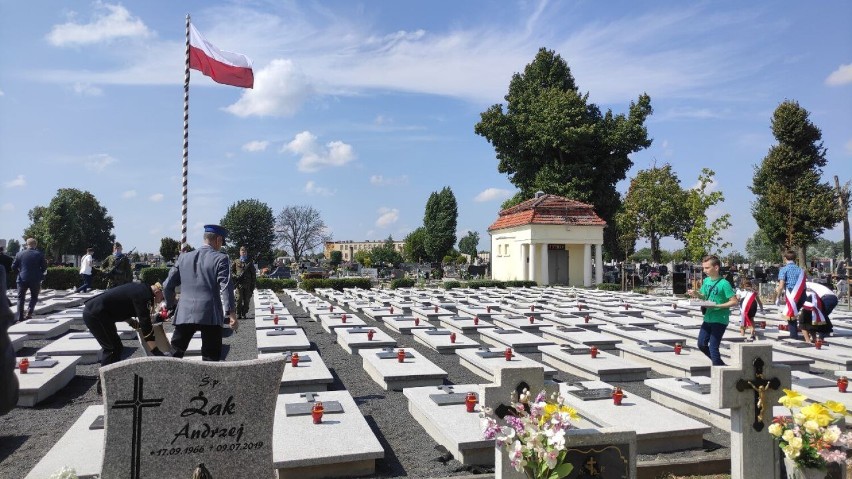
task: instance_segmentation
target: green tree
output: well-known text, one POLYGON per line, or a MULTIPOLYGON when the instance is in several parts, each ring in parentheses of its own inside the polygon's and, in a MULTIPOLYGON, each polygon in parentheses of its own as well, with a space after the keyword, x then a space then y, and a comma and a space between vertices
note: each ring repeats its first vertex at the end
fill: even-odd
POLYGON ((556 52, 541 48, 532 62, 526 66, 524 72, 514 74, 509 85, 505 112, 502 104, 495 104, 481 114, 481 121, 475 125, 475 132, 484 137, 493 145, 498 161, 498 172, 509 174, 509 180, 521 191, 505 204, 504 208, 534 197, 538 190, 593 204, 597 214, 608 223, 605 233, 605 248, 612 257, 620 257, 613 219, 620 205, 620 196, 615 187, 632 165, 629 155, 651 145, 644 120, 652 113, 649 95, 643 94, 630 104, 628 114, 602 113, 597 105, 588 101, 590 95, 581 93, 566 62, 556 52))
POLYGON ((457 217, 458 213, 456 199, 450 187, 445 187, 439 192, 432 192, 426 204, 423 224, 425 229, 424 247, 429 258, 433 261, 441 261, 456 242, 457 217))
POLYGON ((330 252, 329 265, 335 268, 342 263, 343 255, 342 251, 336 250, 330 252))
POLYGON ((403 262, 403 256, 396 250, 393 238, 390 235, 386 240, 383 245, 373 248, 370 253, 372 264, 377 265, 383 265, 396 266, 403 262))
POLYGON ((842 219, 832 187, 826 182, 821 182, 822 170, 827 162, 823 145, 821 130, 810 121, 808 112, 795 101, 787 100, 780 104, 774 112, 772 120, 772 131, 777 143, 771 147, 759 166, 755 168, 751 190, 757 196, 752 208, 753 217, 772 242, 798 251, 800 265, 805 266, 808 245, 813 244, 825 229, 830 229, 842 219))
POLYGON ((230 254, 238 256, 240 247, 246 247, 252 260, 259 255, 264 258, 267 262, 272 260, 272 249, 275 238, 275 218, 272 210, 267 204, 255 199, 239 200, 230 206, 219 223, 229 231, 227 242, 230 254))
POLYGON ((371 255, 371 251, 365 250, 357 250, 352 259, 357 263, 365 267, 369 267, 373 264, 371 255))
POLYGON ((651 260, 658 263, 662 262, 660 240, 664 237, 679 237, 687 220, 686 211, 683 207, 686 202, 686 194, 681 187, 680 181, 668 163, 661 167, 655 166, 649 169, 639 171, 631 181, 629 189, 625 197, 623 207, 616 216, 616 223, 624 223, 631 219, 635 222, 635 234, 639 237, 646 238, 650 241, 651 260), (627 218, 618 215, 628 215, 627 218))
POLYGON ((18 240, 13 238, 8 241, 6 250, 7 254, 11 256, 15 256, 19 252, 21 248, 21 244, 18 240))
POLYGON ((177 257, 180 252, 180 243, 179 241, 169 237, 161 237, 161 243, 159 251, 161 258, 166 262, 171 262, 177 257))
POLYGON ((36 239, 47 255, 59 260, 63 254, 82 254, 89 247, 95 248, 96 255, 103 257, 111 252, 115 237, 112 233, 113 220, 106 210, 90 192, 71 188, 59 189, 47 207, 37 206, 30 210, 29 215, 31 223, 24 231, 24 237, 36 239))
POLYGON ((471 265, 476 260, 479 240, 479 232, 467 231, 467 235, 465 236, 459 241, 458 246, 459 251, 470 256, 471 265))
POLYGON ((812 257, 817 258, 824 258, 839 259, 843 258, 843 241, 833 241, 820 237, 813 245, 809 247, 812 257))
POLYGON ((781 254, 781 245, 772 242, 763 230, 759 229, 747 239, 745 248, 750 262, 755 262, 762 261, 771 264, 779 261, 781 254))
POLYGON ((301 260, 303 256, 333 238, 328 231, 319 211, 308 205, 299 205, 295 206, 285 206, 275 220, 275 227, 277 234, 277 241, 283 245, 284 249, 291 253, 297 263, 301 260))
POLYGON ((425 228, 421 226, 408 234, 404 239, 404 244, 403 251, 405 259, 410 262, 416 262, 418 263, 429 258, 428 257, 425 247, 425 239, 426 233, 425 228))
POLYGON ((745 255, 738 251, 734 250, 724 255, 723 260, 729 264, 740 264, 749 263, 748 259, 745 255))
POLYGON ((683 238, 688 259, 698 262, 707 254, 721 254, 721 251, 729 247, 731 243, 725 241, 722 232, 731 226, 729 213, 722 214, 708 224, 707 210, 712 207, 725 201, 722 191, 714 191, 709 187, 713 184, 715 172, 707 168, 703 168, 699 176, 699 185, 687 192, 684 207, 688 220, 683 238))

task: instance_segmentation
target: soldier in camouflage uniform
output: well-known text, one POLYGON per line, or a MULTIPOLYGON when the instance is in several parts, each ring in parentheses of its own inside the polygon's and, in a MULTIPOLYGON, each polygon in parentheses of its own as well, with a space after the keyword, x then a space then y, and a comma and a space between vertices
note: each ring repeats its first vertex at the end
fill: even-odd
POLYGON ((232 262, 231 271, 232 280, 235 286, 236 305, 237 319, 245 319, 250 307, 250 302, 256 283, 256 271, 254 265, 248 256, 247 251, 245 247, 240 247, 240 257, 232 262))
POLYGON ((107 289, 124 284, 129 283, 133 281, 132 265, 128 256, 122 253, 122 245, 118 242, 114 242, 114 254, 106 258, 101 265, 101 269, 107 279, 107 289))

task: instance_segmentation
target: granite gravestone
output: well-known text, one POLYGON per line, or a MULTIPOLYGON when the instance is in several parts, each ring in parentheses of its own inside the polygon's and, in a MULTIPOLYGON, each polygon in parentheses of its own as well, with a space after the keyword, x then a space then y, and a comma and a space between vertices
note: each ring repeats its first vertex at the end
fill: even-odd
POLYGON ((228 362, 200 362, 166 358, 136 358, 100 368, 101 380, 104 388, 105 434, 102 478, 138 479, 143 477, 172 478, 189 478, 201 463, 214 478, 237 477, 275 478, 272 456, 272 434, 275 405, 285 361, 281 356, 248 361, 228 362))

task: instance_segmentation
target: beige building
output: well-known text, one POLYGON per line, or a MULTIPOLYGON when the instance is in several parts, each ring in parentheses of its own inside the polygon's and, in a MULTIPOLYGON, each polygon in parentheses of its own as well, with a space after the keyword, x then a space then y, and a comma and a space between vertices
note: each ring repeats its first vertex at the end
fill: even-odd
MULTIPOLYGON (((330 259, 331 251, 342 251, 342 261, 352 261, 355 254, 359 251, 368 251, 380 246, 383 246, 386 240, 366 241, 360 242, 348 240, 350 241, 330 241, 325 243, 324 255, 326 259, 330 259)), ((404 241, 394 241, 394 249, 403 255, 404 241)))
POLYGON ((496 280, 534 280, 540 285, 559 285, 589 286, 602 282, 602 256, 603 230, 606 224, 595 212, 591 205, 554 195, 539 193, 536 197, 500 212, 498 218, 488 229, 491 239, 492 278, 496 280))

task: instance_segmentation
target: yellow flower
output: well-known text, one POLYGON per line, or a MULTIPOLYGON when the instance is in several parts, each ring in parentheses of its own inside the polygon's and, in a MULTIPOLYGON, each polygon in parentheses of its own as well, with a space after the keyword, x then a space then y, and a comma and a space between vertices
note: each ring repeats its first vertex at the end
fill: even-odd
POLYGON ((815 403, 801 408, 800 411, 808 421, 812 420, 817 422, 819 426, 824 427, 829 425, 834 420, 830 412, 826 407, 819 403, 815 403))
POLYGON ((794 432, 790 429, 788 429, 783 432, 782 437, 782 438, 785 442, 789 443, 796 437, 794 432))
POLYGON ((560 409, 562 413, 567 413, 570 418, 575 420, 579 418, 577 411, 573 408, 569 406, 564 406, 560 409))
POLYGON ((785 396, 780 398, 778 401, 781 405, 790 409, 801 406, 806 398, 805 396, 793 390, 787 389, 783 389, 785 396))
POLYGON ((837 402, 829 400, 823 403, 825 407, 834 412, 840 414, 846 414, 847 410, 846 411, 846 406, 842 403, 837 402))
POLYGON ((780 437, 783 431, 783 428, 781 424, 777 423, 772 423, 768 428, 768 432, 772 435, 776 437, 780 437))

